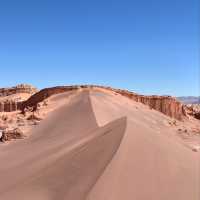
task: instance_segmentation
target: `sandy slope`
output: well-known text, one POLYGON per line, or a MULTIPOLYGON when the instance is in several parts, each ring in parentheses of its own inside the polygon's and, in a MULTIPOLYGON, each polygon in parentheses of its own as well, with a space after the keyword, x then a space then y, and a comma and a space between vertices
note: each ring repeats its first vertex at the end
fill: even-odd
POLYGON ((127 124, 128 124, 126 132, 119 150, 96 184, 89 195, 88 200, 111 200, 121 200, 123 199, 130 200, 196 200, 200 199, 200 167, 199 163, 200 159, 199 153, 195 153, 183 145, 173 132, 173 130, 166 126, 165 121, 169 118, 156 111, 150 111, 147 107, 118 96, 100 94, 98 93, 91 93, 91 97, 96 117, 98 120, 99 124, 104 124, 108 121, 112 120, 122 115, 126 115, 128 119, 127 124))
POLYGON ((149 109, 145 106, 139 103, 134 102, 124 97, 107 92, 91 91, 93 92, 80 92, 68 100, 68 94, 56 95, 51 98, 51 102, 57 103, 57 109, 49 109, 53 110, 30 134, 28 138, 24 140, 14 142, 8 145, 0 145, 0 200, 6 200, 92 200, 200 200, 200 184, 199 180, 200 176, 199 154, 186 147, 176 135, 174 130, 166 123, 169 118, 158 112, 149 109))

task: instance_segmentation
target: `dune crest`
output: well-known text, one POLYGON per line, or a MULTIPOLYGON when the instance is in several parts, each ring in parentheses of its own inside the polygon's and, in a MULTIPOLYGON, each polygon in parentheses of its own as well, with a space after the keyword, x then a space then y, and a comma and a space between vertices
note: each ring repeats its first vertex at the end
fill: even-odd
POLYGON ((48 88, 45 88, 37 92, 37 90, 31 86, 23 84, 12 88, 0 88, 0 96, 7 96, 11 94, 15 95, 26 92, 26 96, 23 97, 23 101, 18 101, 16 98, 13 102, 14 96, 12 97, 12 101, 5 102, 0 97, 0 112, 4 111, 9 112, 20 110, 24 113, 27 108, 32 107, 33 111, 37 110, 37 105, 41 102, 53 95, 71 91, 76 91, 82 89, 87 89, 89 90, 96 89, 119 94, 133 100, 133 101, 140 102, 147 105, 151 108, 163 113, 168 116, 175 118, 181 121, 186 115, 185 107, 175 98, 170 96, 147 95, 143 95, 132 92, 127 90, 117 89, 109 87, 94 85, 82 85, 60 86, 48 88), (33 94, 28 96, 31 98, 28 98, 27 94, 33 94))
MULTIPOLYGON (((77 91, 69 91, 50 95, 46 99, 42 94, 41 99, 46 100, 45 105, 38 107, 40 114, 45 114, 43 120, 28 132, 26 138, 6 144, 0 144, 0 180, 4 184, 0 184, 0 199, 5 200, 63 200, 67 199, 74 200, 163 200, 199 200, 200 196, 199 186, 200 182, 200 159, 199 152, 194 152, 188 146, 194 144, 191 136, 189 143, 178 135, 183 133, 177 130, 182 126, 189 127, 191 122, 175 121, 162 113, 152 109, 141 103, 114 92, 102 89, 94 89, 82 88, 77 91)), ((195 141, 199 141, 199 136, 195 134, 195 141)))
POLYGON ((88 93, 80 94, 79 100, 77 100, 69 107, 64 106, 56 111, 34 131, 28 140, 24 140, 19 143, 13 144, 13 149, 7 151, 7 147, 0 148, 0 161, 6 165, 0 165, 0 179, 5 183, 0 185, 0 189, 1 199, 8 200, 14 199, 18 200, 33 199, 41 200, 46 199, 76 199, 78 200, 85 199, 89 191, 108 164, 118 149, 126 127, 126 118, 122 118, 112 122, 102 127, 98 127, 95 121, 88 93), (12 158, 17 157, 22 151, 26 151, 26 155, 17 160, 12 160, 12 158), (57 121, 56 128, 47 126, 56 117, 57 121), (76 120, 83 123, 78 128, 76 125, 76 120), (71 123, 66 123, 65 120, 71 120, 71 123), (88 119, 84 118, 87 113, 88 119), (67 124, 72 127, 66 128, 67 124), (67 133, 67 129, 72 131, 67 133), (7 158, 11 161, 6 162, 7 158))

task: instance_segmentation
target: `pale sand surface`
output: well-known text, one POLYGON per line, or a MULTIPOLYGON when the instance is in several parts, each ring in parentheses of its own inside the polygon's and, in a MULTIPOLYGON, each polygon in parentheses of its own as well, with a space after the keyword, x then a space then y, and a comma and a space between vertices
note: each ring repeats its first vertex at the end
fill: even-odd
MULTIPOLYGON (((0 145, 0 199, 3 200, 200 200, 200 156, 199 152, 193 152, 177 134, 177 127, 173 127, 169 125, 170 118, 139 103, 133 101, 123 96, 112 93, 94 90, 90 92, 86 91, 73 93, 65 93, 53 96, 48 99, 48 106, 41 107, 40 114, 45 119, 29 131, 26 139, 14 141, 9 144, 0 145)), ((178 126, 190 126, 185 123, 180 122, 178 126)))
POLYGON ((195 200, 200 199, 200 167, 199 163, 200 159, 199 153, 194 153, 182 143, 173 128, 169 127, 163 123, 169 118, 158 112, 154 111, 150 111, 147 107, 131 101, 128 99, 123 99, 119 96, 113 98, 113 95, 108 95, 93 93, 91 96, 93 106, 98 123, 102 125, 111 120, 123 115, 127 116, 127 129, 121 145, 117 153, 90 193, 87 199, 90 200, 111 200, 120 200, 124 199, 133 200, 195 200))

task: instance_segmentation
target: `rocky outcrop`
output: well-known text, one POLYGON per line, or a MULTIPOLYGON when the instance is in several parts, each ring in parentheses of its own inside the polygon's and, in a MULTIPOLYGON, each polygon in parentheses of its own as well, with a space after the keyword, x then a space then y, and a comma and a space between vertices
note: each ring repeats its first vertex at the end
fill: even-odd
POLYGON ((120 94, 129 98, 137 102, 139 102, 149 106, 151 108, 149 109, 154 109, 166 115, 176 119, 180 120, 185 116, 187 115, 185 109, 185 107, 179 101, 174 98, 170 96, 155 96, 157 95, 148 96, 142 95, 125 90, 117 89, 116 89, 109 87, 93 85, 83 85, 65 86, 61 86, 43 89, 36 93, 37 89, 31 86, 27 85, 18 85, 18 86, 11 88, 4 89, 0 89, 0 94, 6 96, 4 95, 9 95, 17 93, 29 93, 34 94, 31 97, 24 101, 17 101, 9 100, 2 102, 0 102, 0 112, 9 112, 17 110, 21 110, 23 114, 24 112, 25 114, 26 109, 31 108, 33 112, 37 110, 38 103, 42 102, 43 101, 47 98, 53 95, 69 91, 81 89, 99 89, 99 88, 111 91, 120 94))
POLYGON ((154 109, 163 113, 168 116, 181 120, 183 116, 186 116, 184 109, 182 104, 174 98, 170 96, 156 96, 154 95, 150 96, 138 95, 138 94, 122 92, 122 95, 124 95, 132 99, 137 102, 140 102, 144 104, 149 106, 152 109, 154 109))
POLYGON ((104 87, 105 88, 113 91, 129 98, 137 102, 139 102, 149 106, 151 108, 149 109, 154 109, 166 115, 179 120, 184 119, 182 118, 186 116, 186 113, 184 109, 184 107, 176 98, 169 96, 162 96, 152 95, 150 96, 142 95, 125 90, 117 89, 110 88, 104 87))
POLYGON ((18 128, 17 128, 10 130, 6 130, 6 129, 2 131, 0 139, 1 142, 4 142, 9 141, 15 139, 20 139, 24 138, 23 132, 18 128))
POLYGON ((19 110, 21 109, 22 101, 23 97, 22 99, 20 96, 15 97, 11 96, 17 94, 22 94, 27 93, 25 94, 30 94, 29 96, 37 92, 37 89, 34 87, 30 85, 25 84, 21 84, 14 87, 6 88, 0 88, 0 112, 10 112, 14 111, 19 110))
POLYGON ((176 119, 181 120, 186 114, 183 105, 178 101, 174 98, 169 96, 154 96, 156 95, 148 96, 140 95, 126 90, 116 89, 109 87, 100 86, 92 85, 77 85, 73 86, 64 86, 49 88, 44 89, 35 94, 28 99, 28 100, 23 102, 21 106, 20 106, 23 113, 24 113, 26 108, 32 107, 33 111, 37 110, 37 107, 38 103, 44 100, 52 95, 68 91, 76 90, 81 88, 92 89, 97 89, 102 88, 120 94, 129 98, 137 102, 139 102, 149 106, 152 109, 154 109, 166 115, 176 119))
POLYGON ((21 110, 21 108, 22 102, 18 102, 10 100, 11 101, 6 101, 0 102, 0 112, 11 112, 19 110, 21 110))
POLYGON ((200 120, 200 104, 187 104, 189 105, 185 105, 184 107, 187 114, 188 115, 189 115, 195 118, 200 120))
POLYGON ((69 91, 75 90, 81 87, 82 86, 57 86, 59 87, 46 88, 41 90, 33 95, 27 100, 23 102, 22 103, 21 107, 22 113, 24 113, 26 108, 32 107, 34 112, 37 108, 38 104, 39 103, 43 101, 47 98, 53 95, 69 91))
POLYGON ((30 85, 26 84, 21 84, 14 87, 6 88, 0 88, 0 97, 12 95, 12 94, 23 93, 33 94, 37 92, 38 90, 34 87, 30 85))

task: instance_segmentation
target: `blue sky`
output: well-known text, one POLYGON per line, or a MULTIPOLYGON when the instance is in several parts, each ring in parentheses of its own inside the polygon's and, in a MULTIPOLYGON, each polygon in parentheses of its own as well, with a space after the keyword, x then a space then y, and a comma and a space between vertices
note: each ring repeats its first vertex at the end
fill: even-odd
POLYGON ((30 1, 24 0, 1 0, 0 6, 0 86, 11 86, 20 83, 30 83, 40 88, 58 85, 78 84, 88 83, 114 86, 112 87, 124 88, 144 94, 169 94, 177 96, 184 95, 199 95, 200 91, 199 83, 200 75, 199 65, 200 47, 199 36, 200 38, 199 19, 200 9, 199 0, 85 0, 34 0, 30 1))

